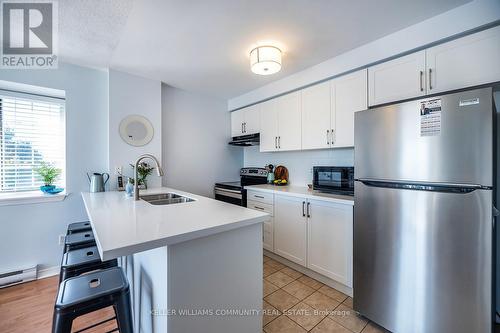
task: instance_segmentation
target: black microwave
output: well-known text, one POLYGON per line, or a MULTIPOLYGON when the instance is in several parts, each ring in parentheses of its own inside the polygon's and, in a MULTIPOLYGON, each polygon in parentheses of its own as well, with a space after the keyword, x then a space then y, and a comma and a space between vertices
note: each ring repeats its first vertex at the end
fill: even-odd
POLYGON ((354 196, 354 167, 323 166, 315 166, 313 169, 313 190, 336 194, 349 195, 354 196))

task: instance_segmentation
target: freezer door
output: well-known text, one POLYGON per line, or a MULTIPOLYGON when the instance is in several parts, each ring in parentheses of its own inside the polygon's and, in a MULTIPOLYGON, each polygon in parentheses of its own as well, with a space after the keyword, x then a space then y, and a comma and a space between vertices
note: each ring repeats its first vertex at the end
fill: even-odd
POLYGON ((491 88, 486 88, 388 106, 355 113, 355 178, 364 178, 434 182, 479 184, 486 186, 493 186, 492 170, 493 166, 493 121, 492 92, 491 88))
POLYGON ((368 186, 357 180, 355 184, 354 230, 354 310, 395 333, 492 333, 492 190, 474 190, 462 193, 436 192, 368 186))

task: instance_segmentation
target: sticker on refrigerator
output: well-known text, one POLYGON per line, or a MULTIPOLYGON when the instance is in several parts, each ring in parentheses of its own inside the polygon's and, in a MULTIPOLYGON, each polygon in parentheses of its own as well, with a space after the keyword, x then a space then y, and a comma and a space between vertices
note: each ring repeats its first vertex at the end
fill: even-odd
POLYGON ((441 99, 436 99, 423 102, 421 102, 420 109, 420 133, 421 137, 436 136, 440 135, 441 131, 441 99))

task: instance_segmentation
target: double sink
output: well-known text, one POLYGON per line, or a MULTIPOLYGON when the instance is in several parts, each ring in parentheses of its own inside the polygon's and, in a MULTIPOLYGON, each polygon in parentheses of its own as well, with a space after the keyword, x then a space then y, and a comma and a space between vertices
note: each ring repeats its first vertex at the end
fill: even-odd
POLYGON ((158 194, 146 195, 140 196, 141 199, 153 205, 165 205, 183 203, 195 201, 194 199, 173 193, 160 193, 162 194, 158 194))

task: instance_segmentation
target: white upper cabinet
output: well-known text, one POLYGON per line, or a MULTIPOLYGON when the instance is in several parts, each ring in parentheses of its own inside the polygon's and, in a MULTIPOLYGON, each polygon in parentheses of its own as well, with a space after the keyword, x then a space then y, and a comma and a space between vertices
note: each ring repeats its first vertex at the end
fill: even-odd
POLYGON ((500 81, 500 26, 483 31, 439 45, 426 49, 427 63, 428 94, 431 94, 474 86, 493 82, 500 81))
POLYGON ((351 147, 354 145, 354 114, 355 112, 367 109, 367 70, 364 69, 302 90, 302 149, 309 149, 351 147))
POLYGON ((278 150, 299 150, 302 148, 301 139, 301 128, 302 124, 301 113, 300 92, 295 92, 280 97, 276 99, 278 114, 278 150))
POLYGON ((276 104, 275 100, 270 100, 262 103, 261 102, 260 115, 261 122, 260 127, 260 151, 263 152, 277 151, 278 121, 278 113, 276 108, 276 104))
POLYGON ((330 81, 328 81, 302 90, 302 149, 313 149, 330 148, 330 132, 332 128, 331 123, 331 114, 330 81))
POLYGON ((260 103, 243 109, 238 110, 231 113, 231 137, 259 133, 260 129, 260 103))
POLYGON ((367 109, 367 70, 365 69, 335 79, 331 81, 331 103, 332 109, 331 144, 333 148, 342 147, 350 147, 354 146, 354 112, 361 111, 367 109))
POLYGON ((231 136, 234 137, 243 135, 244 131, 244 113, 245 113, 244 109, 243 109, 231 112, 231 136))
POLYGON ((317 272, 333 279, 349 287, 352 287, 353 245, 353 207, 349 205, 339 204, 315 200, 309 200, 307 209, 308 221, 307 263, 307 267, 317 272))
POLYGON ((425 50, 370 67, 368 71, 369 101, 370 106, 426 95, 426 68, 425 63, 426 57, 425 50))
POLYGON ((300 92, 294 92, 263 103, 262 102, 260 113, 261 117, 260 136, 260 151, 263 152, 289 150, 301 150, 301 115, 300 92))
POLYGON ((350 147, 354 146, 354 113, 378 105, 400 101, 432 94, 496 82, 500 82, 500 26, 445 43, 333 79, 232 113, 232 135, 236 136, 261 132, 260 152, 317 149, 350 147))
POLYGON ((244 109, 245 111, 245 118, 244 123, 245 135, 259 133, 260 131, 260 104, 256 104, 256 105, 251 106, 244 109))

